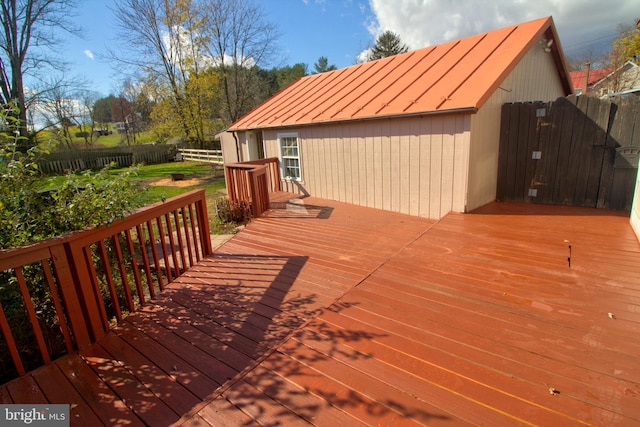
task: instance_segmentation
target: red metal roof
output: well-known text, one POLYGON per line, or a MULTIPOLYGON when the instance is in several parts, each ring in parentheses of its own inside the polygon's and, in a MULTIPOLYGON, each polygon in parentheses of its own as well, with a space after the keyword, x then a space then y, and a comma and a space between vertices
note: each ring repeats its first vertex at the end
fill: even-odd
POLYGON ((364 63, 333 71, 300 78, 230 126, 229 130, 251 129, 300 125, 463 110, 475 111, 481 106, 524 56, 531 46, 542 38, 554 40, 551 50, 567 94, 573 92, 552 18, 547 17, 439 45, 433 46, 378 60, 364 63))
MULTIPOLYGON (((615 70, 612 68, 604 68, 602 69, 590 69, 588 76, 588 85, 590 86, 598 82, 606 77, 615 70)), ((570 72, 570 75, 574 88, 579 88, 584 89, 584 77, 585 71, 583 70, 570 72)))

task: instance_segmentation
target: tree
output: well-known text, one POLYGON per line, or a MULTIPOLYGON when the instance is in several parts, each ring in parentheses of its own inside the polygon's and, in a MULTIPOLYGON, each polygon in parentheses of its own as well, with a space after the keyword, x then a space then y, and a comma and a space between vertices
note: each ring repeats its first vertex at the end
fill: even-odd
POLYGON ((628 25, 620 25, 618 29, 619 37, 612 43, 612 49, 609 53, 609 59, 606 66, 612 70, 607 90, 612 93, 627 89, 635 85, 636 76, 625 73, 626 69, 625 64, 630 61, 637 63, 640 61, 640 20, 636 20, 634 26, 628 25))
POLYGON ((188 72, 185 68, 185 34, 196 29, 183 26, 190 19, 196 19, 192 14, 191 2, 187 0, 119 0, 115 2, 114 11, 118 23, 120 39, 124 49, 120 52, 111 51, 109 55, 122 67, 129 66, 168 89, 167 95, 171 96, 171 104, 173 112, 179 118, 183 135, 188 139, 192 139, 192 129, 188 128, 187 114, 185 110, 184 96, 185 76, 188 72))
POLYGON ((403 43, 398 35, 391 31, 387 30, 379 36, 371 50, 367 56, 367 60, 370 61, 379 59, 403 53, 408 52, 409 47, 403 43))
MULTIPOLYGON (((109 55, 121 66, 129 66, 142 77, 154 100, 157 110, 153 116, 164 124, 163 136, 169 127, 178 132, 172 136, 182 135, 189 143, 204 146, 206 139, 213 136, 207 133, 213 119, 210 105, 221 105, 213 97, 218 95, 219 91, 214 89, 211 83, 219 80, 210 70, 219 66, 219 60, 211 56, 209 44, 212 40, 207 24, 215 21, 209 15, 215 6, 227 8, 230 1, 210 2, 199 0, 117 0, 114 8, 120 31, 120 38, 124 48, 109 55)), ((251 28, 242 28, 242 32, 251 28)))
POLYGON ((296 80, 307 75, 308 75, 307 65, 303 63, 298 63, 291 66, 286 66, 276 70, 276 75, 277 89, 278 91, 283 89, 292 83, 296 80))
POLYGON ((318 58, 318 62, 314 64, 314 69, 316 70, 312 73, 315 74, 322 73, 324 72, 336 70, 338 68, 334 65, 328 65, 328 58, 323 56, 322 56, 318 58))
POLYGON ((266 15, 259 5, 250 0, 204 1, 201 6, 205 12, 203 26, 207 42, 204 46, 209 56, 217 63, 221 76, 223 104, 223 117, 226 122, 233 122, 250 110, 262 100, 256 95, 260 93, 260 68, 275 53, 277 34, 276 27, 264 19, 266 15))
POLYGON ((59 41, 54 35, 54 30, 60 30, 72 32, 76 31, 69 22, 69 18, 75 8, 75 0, 14 0, 10 1, 2 1, 0 13, 0 23, 3 27, 0 31, 0 102, 5 106, 13 103, 18 109, 12 110, 18 120, 16 124, 18 133, 23 137, 18 143, 23 147, 27 145, 27 114, 28 102, 25 98, 25 76, 32 72, 45 73, 46 66, 55 67, 62 64, 58 61, 54 61, 45 54, 59 41))
POLYGON ((37 109, 40 121, 45 123, 47 128, 51 129, 58 142, 70 149, 74 148, 73 141, 73 136, 70 131, 70 126, 79 126, 87 120, 88 114, 83 104, 80 100, 84 95, 86 82, 81 80, 58 78, 54 76, 43 84, 47 89, 39 90, 35 109, 37 109))
POLYGON ((635 19, 635 26, 623 26, 619 28, 619 32, 620 36, 614 41, 612 54, 617 62, 622 63, 629 61, 640 62, 640 19, 635 19))
POLYGON ((96 123, 102 124, 111 123, 115 120, 112 119, 112 105, 115 99, 115 95, 110 95, 107 97, 101 98, 96 101, 93 107, 94 116, 93 118, 96 123))

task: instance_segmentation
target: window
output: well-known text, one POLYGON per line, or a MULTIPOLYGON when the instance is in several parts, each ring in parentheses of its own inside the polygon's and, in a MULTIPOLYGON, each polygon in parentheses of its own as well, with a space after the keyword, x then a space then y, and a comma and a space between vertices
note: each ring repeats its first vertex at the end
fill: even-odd
POLYGON ((281 169, 282 179, 289 179, 299 181, 301 180, 301 170, 298 140, 297 134, 282 134, 278 136, 280 152, 281 169))

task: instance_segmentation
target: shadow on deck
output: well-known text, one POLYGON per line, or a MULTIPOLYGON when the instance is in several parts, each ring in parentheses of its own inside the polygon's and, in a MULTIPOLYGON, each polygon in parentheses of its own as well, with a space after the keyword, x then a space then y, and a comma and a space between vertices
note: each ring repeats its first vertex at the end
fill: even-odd
POLYGON ((105 425, 347 425, 466 425, 568 424, 623 425, 640 423, 640 343, 640 246, 625 217, 610 212, 576 208, 494 203, 470 215, 454 214, 435 221, 308 197, 290 202, 282 200, 204 260, 193 267, 139 311, 129 316, 95 345, 77 354, 69 355, 0 387, 0 403, 72 403, 72 424, 105 425))

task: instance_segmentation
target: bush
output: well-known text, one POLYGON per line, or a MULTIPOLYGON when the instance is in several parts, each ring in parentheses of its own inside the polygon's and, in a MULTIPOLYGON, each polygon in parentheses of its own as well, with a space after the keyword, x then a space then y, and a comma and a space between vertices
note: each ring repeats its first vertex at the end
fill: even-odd
POLYGON ((216 212, 218 220, 224 223, 246 224, 251 218, 251 211, 249 203, 244 201, 240 202, 234 202, 226 198, 216 200, 216 212))

